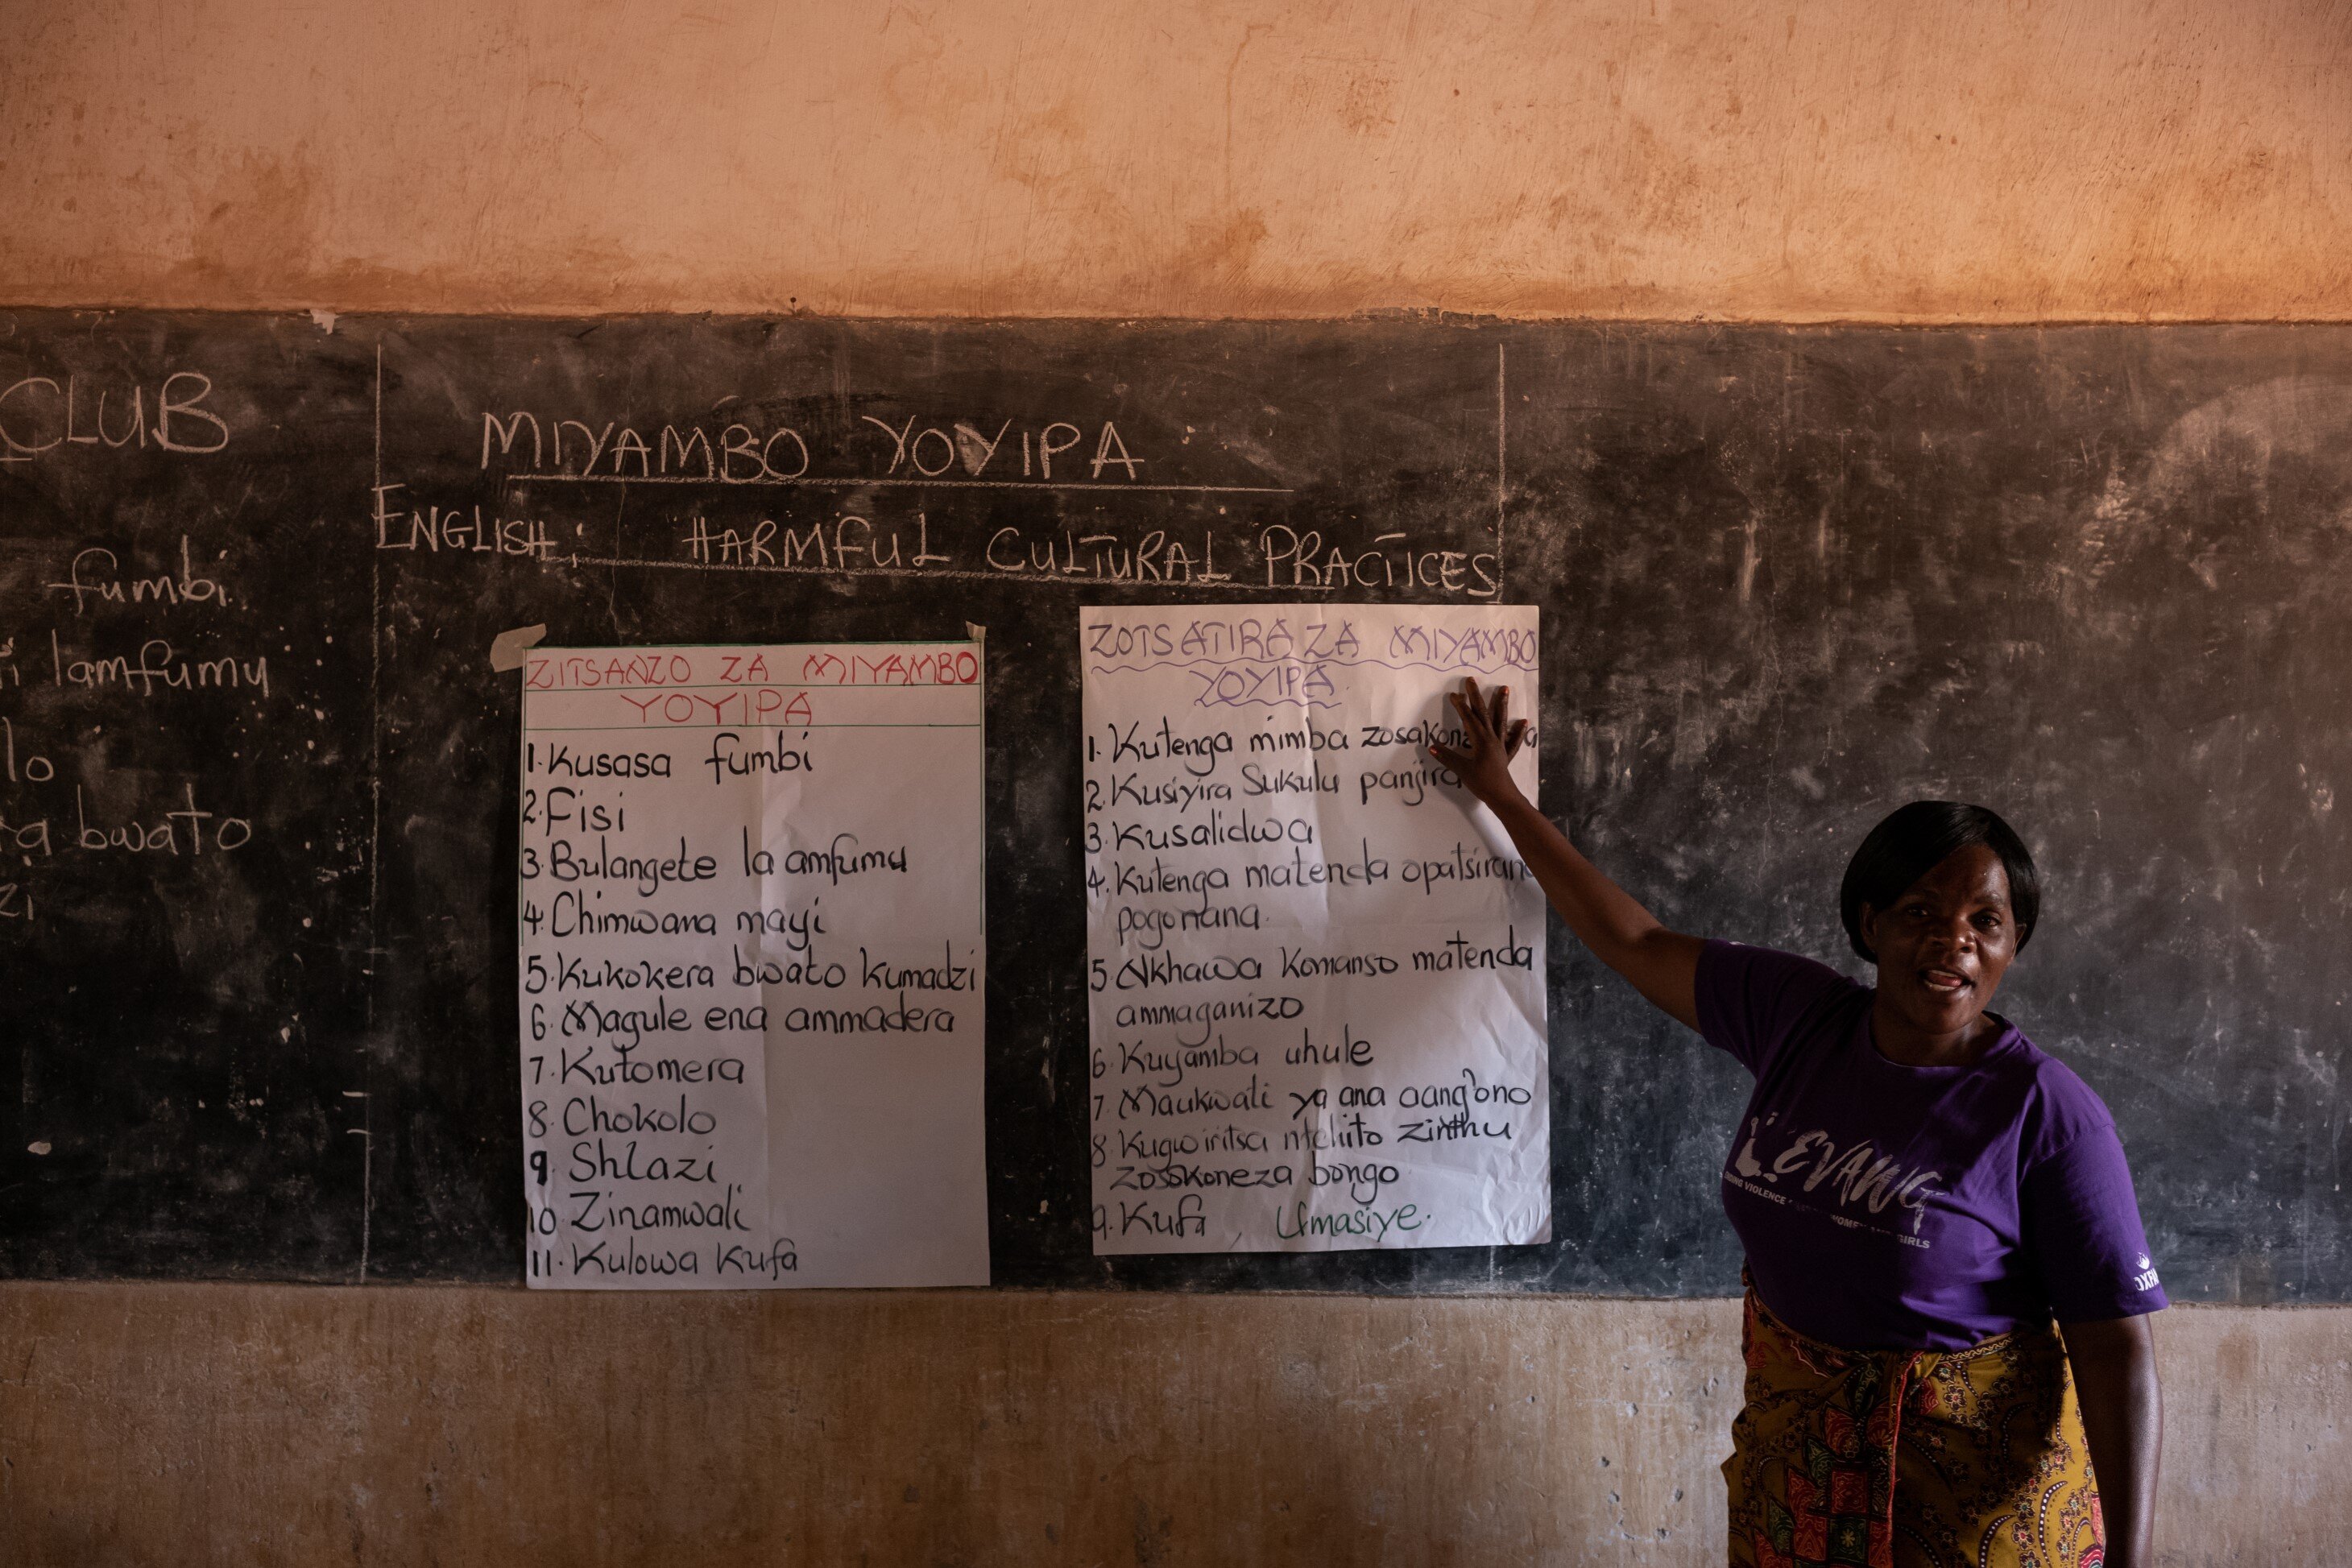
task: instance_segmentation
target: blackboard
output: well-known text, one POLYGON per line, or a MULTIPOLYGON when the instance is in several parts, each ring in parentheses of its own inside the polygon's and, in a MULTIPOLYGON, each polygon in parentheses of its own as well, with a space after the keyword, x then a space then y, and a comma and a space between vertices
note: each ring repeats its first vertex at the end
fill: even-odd
POLYGON ((2088 1080, 2117 1114, 2168 1284, 2178 1299, 2260 1302, 2352 1298, 2342 1166, 2348 846, 2336 796, 2352 786, 2352 332, 2335 328, 2094 328, 2060 330, 1623 328, 1423 319, 1308 324, 954 323, 663 318, 569 320, 20 313, 0 319, 0 1274, 513 1282, 521 1263, 513 962, 518 677, 488 667, 494 635, 541 622, 555 644, 933 636, 989 629, 989 1203, 995 1281, 1012 1286, 1729 1294, 1738 1254, 1714 1194, 1743 1077, 1553 933, 1555 1243, 1496 1250, 1096 1260, 1088 1239, 1075 617, 1089 602, 1318 597, 1537 603, 1543 611, 1545 800, 1591 853, 1674 925, 1842 960, 1835 878, 1868 823, 1915 795, 1985 800, 2020 824, 2046 868, 2045 925, 2009 980, 2004 1010, 2088 1080))

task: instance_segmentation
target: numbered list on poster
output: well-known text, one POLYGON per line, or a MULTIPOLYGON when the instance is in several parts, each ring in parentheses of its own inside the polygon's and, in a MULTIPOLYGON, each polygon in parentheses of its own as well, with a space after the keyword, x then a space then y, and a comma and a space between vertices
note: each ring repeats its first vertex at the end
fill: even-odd
POLYGON ((986 1284, 988 1274, 982 1123, 982 660, 977 643, 535 650, 524 667, 519 976, 529 1281, 533 1287, 662 1289, 986 1284))
MULTIPOLYGON (((1298 1250, 1530 1243, 1549 1239, 1549 1090, 1543 898, 1499 827, 1427 753, 1430 741, 1462 738, 1445 695, 1467 676, 1512 687, 1518 712, 1533 713, 1538 687, 1536 609, 1322 604, 1203 612, 1177 608, 1097 608, 1081 612, 1094 1227, 1097 1253, 1298 1250)), ((1532 745, 1513 764, 1523 790, 1537 792, 1532 745)))

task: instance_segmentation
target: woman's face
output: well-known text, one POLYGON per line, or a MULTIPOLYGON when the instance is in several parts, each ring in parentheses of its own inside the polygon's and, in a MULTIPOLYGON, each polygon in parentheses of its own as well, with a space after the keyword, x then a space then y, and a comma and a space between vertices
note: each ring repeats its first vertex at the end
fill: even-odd
POLYGON ((1893 1003, 1903 1018, 1926 1033, 1946 1035, 1966 1030, 1990 1004, 2017 949, 2019 936, 2010 903, 2010 886, 2003 862, 1991 849, 1979 845, 1959 849, 1930 870, 1883 911, 1864 904, 1860 925, 1865 941, 1877 955, 1880 997, 1893 1003))

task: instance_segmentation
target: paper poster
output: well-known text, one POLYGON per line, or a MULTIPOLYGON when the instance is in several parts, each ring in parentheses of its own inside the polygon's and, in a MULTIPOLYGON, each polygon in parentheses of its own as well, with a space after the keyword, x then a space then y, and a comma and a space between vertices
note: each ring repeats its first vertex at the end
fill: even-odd
MULTIPOLYGON (((1535 711, 1538 612, 1531 607, 1328 605, 1095 608, 1080 612, 1091 1022, 1091 1147, 1097 1253, 1298 1250, 1530 1243, 1550 1237, 1544 898, 1491 814, 1471 803, 1426 753, 1430 740, 1461 738, 1444 695, 1467 675, 1511 686, 1519 714, 1535 711)), ((1538 776, 1532 745, 1513 767, 1530 799, 1538 776)))
POLYGON ((983 1145, 983 649, 961 643, 531 650, 524 664, 519 977, 530 1285, 541 1288, 698 1289, 986 1284, 989 1275, 983 1145))

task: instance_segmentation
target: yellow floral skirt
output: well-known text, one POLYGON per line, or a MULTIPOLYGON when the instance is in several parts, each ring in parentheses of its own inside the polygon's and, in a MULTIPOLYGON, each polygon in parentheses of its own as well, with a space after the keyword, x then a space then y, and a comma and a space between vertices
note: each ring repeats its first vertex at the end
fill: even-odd
POLYGON ((1734 1568, 1799 1568, 1818 1563, 1877 1568, 2095 1568, 2104 1561, 2103 1525, 2075 1393, 2062 1343, 2053 1327, 2017 1331, 1959 1352, 1845 1351, 1801 1335, 1774 1318, 1749 1290, 1743 1334, 1747 1404, 1733 1425, 1734 1453, 1722 1468, 1729 1488, 1729 1561, 1734 1568))

